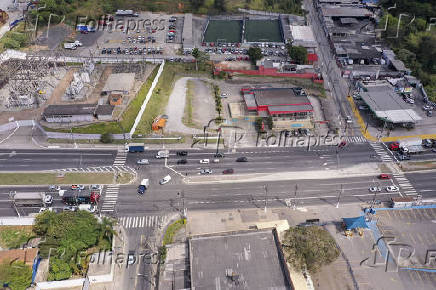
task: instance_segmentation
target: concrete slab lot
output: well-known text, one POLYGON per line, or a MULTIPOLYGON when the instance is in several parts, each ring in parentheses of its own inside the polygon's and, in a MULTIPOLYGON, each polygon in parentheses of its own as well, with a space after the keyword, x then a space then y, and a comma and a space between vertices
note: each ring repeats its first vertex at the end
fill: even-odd
POLYGON ((244 37, 247 42, 283 42, 281 34, 279 20, 247 20, 246 23, 246 29, 244 37))
POLYGON ((203 42, 212 42, 217 43, 215 42, 228 43, 237 43, 241 42, 242 25, 242 21, 238 20, 210 20, 205 33, 203 42))
POLYGON ((389 250, 394 258, 398 257, 399 249, 402 248, 401 257, 406 258, 403 264, 398 263, 399 268, 398 273, 402 283, 405 289, 436 289, 436 260, 434 257, 426 266, 426 260, 430 256, 436 257, 436 208, 423 208, 421 209, 393 210, 377 211, 378 222, 377 224, 382 236, 396 238, 389 250), (410 259, 407 259, 410 253, 412 254, 410 259))

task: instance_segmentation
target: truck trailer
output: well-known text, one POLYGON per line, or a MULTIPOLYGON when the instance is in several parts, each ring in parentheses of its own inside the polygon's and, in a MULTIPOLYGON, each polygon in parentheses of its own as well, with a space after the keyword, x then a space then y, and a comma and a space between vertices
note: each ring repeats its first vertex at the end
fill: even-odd
POLYGON ((422 144, 422 139, 418 138, 411 138, 409 139, 401 140, 399 143, 399 147, 402 152, 408 154, 414 154, 419 153, 425 151, 425 149, 422 144))
POLYGON ((144 152, 145 148, 143 144, 139 143, 137 144, 132 144, 126 145, 125 150, 127 152, 133 153, 140 152, 144 152))
POLYGON ((63 191, 59 191, 59 196, 62 197, 62 200, 65 204, 70 205, 91 204, 95 204, 99 201, 100 195, 100 194, 94 191, 89 192, 83 191, 69 191, 61 190, 63 191))
POLYGON ((44 192, 11 192, 10 195, 12 201, 16 207, 44 207, 49 206, 51 205, 53 201, 53 197, 51 195, 43 193, 44 192))

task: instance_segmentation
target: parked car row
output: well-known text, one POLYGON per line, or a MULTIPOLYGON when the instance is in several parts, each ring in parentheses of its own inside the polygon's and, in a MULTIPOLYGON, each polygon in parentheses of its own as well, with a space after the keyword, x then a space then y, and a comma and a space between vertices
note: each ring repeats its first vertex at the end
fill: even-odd
POLYGON ((156 42, 156 38, 152 36, 148 36, 148 37, 143 36, 131 37, 129 36, 121 42, 124 44, 127 43, 145 43, 149 42, 154 43, 156 42))
POLYGON ((120 47, 116 48, 104 48, 101 50, 101 54, 134 54, 138 55, 145 54, 162 54, 163 50, 159 47, 154 48, 154 47, 146 47, 142 48, 138 47, 123 48, 123 49, 120 47))

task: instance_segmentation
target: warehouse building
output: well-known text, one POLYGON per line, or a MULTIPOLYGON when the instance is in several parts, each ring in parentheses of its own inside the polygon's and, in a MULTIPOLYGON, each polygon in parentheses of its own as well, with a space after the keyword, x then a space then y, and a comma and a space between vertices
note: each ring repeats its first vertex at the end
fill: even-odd
POLYGON ((221 289, 278 289, 282 290, 293 289, 291 282, 291 278, 279 242, 276 230, 262 230, 258 231, 223 233, 219 235, 194 237, 189 240, 190 279, 191 283, 190 288, 198 290, 221 289))
POLYGON ((60 123, 83 122, 90 122, 94 121, 94 113, 96 109, 96 104, 75 104, 73 105, 50 105, 45 109, 43 113, 43 117, 47 122, 54 123, 60 123))
POLYGON ((261 117, 267 117, 271 116, 273 120, 273 125, 274 129, 278 129, 305 128, 309 129, 313 128, 313 124, 312 120, 313 116, 313 108, 305 92, 300 88, 264 88, 258 89, 244 88, 242 92, 247 111, 255 114, 261 117))

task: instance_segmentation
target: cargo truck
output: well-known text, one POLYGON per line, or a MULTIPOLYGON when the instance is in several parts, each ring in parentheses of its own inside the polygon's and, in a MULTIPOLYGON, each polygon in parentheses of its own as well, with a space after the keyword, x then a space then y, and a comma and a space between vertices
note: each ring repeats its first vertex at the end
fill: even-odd
POLYGON ((422 139, 418 138, 411 138, 409 139, 401 140, 399 143, 399 147, 402 152, 408 154, 414 154, 419 153, 425 151, 425 149, 422 145, 422 139))
POLYGON ((53 201, 53 197, 51 195, 40 192, 12 192, 11 191, 10 196, 13 202, 16 207, 46 207, 51 205, 53 201))
POLYGON ((144 152, 145 148, 143 144, 128 144, 130 145, 126 145, 125 150, 127 152, 133 153, 140 152, 144 152))

